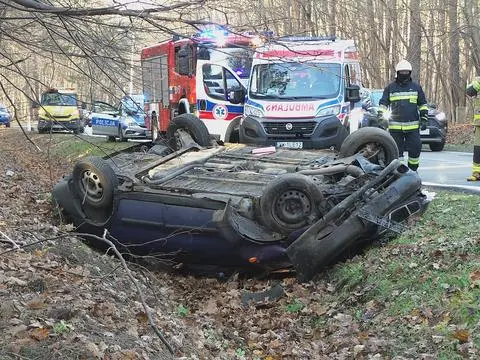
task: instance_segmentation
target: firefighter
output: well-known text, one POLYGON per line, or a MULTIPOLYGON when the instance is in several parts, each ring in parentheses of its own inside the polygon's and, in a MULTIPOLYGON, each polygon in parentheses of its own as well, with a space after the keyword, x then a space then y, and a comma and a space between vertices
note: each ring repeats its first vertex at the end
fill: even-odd
POLYGON ((474 143, 473 158, 472 175, 467 178, 468 181, 480 181, 480 96, 477 96, 480 91, 480 77, 476 77, 471 84, 467 85, 466 94, 470 97, 475 97, 473 122, 474 128, 474 143))
POLYGON ((402 160, 404 150, 408 150, 408 167, 413 170, 417 171, 419 164, 421 149, 422 145, 419 130, 426 130, 428 121, 428 110, 426 98, 422 87, 411 80, 412 66, 407 60, 401 60, 396 66, 396 80, 385 87, 382 97, 379 102, 379 117, 385 121, 388 121, 388 128, 390 133, 397 145, 400 157, 402 160), (390 109, 390 116, 386 115, 390 109))

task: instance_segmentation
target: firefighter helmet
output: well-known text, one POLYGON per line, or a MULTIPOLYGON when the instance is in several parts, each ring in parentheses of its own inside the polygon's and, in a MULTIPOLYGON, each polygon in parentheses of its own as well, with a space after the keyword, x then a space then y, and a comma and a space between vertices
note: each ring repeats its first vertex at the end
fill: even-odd
POLYGON ((412 71, 412 67, 410 63, 406 60, 404 59, 400 61, 399 61, 395 68, 396 72, 401 71, 412 71))

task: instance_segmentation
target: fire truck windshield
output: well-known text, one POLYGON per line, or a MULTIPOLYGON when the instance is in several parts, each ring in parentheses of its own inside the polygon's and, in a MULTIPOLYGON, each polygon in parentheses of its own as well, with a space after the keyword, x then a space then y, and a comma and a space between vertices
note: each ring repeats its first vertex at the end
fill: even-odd
POLYGON ((315 63, 279 62, 277 63, 261 64, 254 66, 250 87, 250 94, 251 98, 267 98, 290 99, 324 99, 336 97, 339 93, 341 81, 341 66, 337 63, 315 63))
POLYGON ((222 48, 215 48, 209 49, 210 55, 210 61, 227 66, 234 71, 239 78, 244 79, 249 79, 252 63, 252 50, 246 47, 224 47, 222 48))

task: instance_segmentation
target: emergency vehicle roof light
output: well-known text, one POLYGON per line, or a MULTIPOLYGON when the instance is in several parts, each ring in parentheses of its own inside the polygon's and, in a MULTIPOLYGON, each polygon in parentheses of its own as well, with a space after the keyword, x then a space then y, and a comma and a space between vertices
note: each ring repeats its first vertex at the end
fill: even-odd
POLYGON ((336 36, 317 36, 313 37, 305 36, 286 36, 282 37, 279 37, 278 40, 283 41, 334 41, 336 40, 336 36))

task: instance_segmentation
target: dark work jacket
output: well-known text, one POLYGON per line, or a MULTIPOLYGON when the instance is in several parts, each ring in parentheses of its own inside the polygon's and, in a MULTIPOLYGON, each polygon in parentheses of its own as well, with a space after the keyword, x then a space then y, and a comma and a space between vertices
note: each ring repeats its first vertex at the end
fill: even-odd
POLYGON ((415 130, 419 128, 419 122, 421 116, 425 121, 428 117, 428 110, 426 98, 423 90, 421 86, 411 80, 401 83, 397 81, 390 83, 384 90, 383 95, 379 102, 379 110, 384 111, 389 108, 392 114, 389 123, 389 130, 407 131, 411 130, 415 130))

